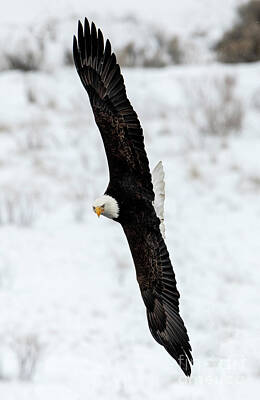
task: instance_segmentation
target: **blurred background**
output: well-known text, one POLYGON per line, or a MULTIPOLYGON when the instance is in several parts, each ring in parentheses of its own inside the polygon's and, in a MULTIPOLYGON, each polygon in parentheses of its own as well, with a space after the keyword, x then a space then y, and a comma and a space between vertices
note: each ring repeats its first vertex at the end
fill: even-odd
POLYGON ((234 0, 131 1, 97 2, 62 0, 54 2, 10 0, 1 6, 0 27, 0 353, 0 398, 4 400, 109 399, 243 399, 260 390, 260 320, 259 316, 260 250, 260 1, 234 0), (71 54, 73 34, 77 31, 77 20, 86 17, 101 28, 105 37, 110 39, 122 69, 129 97, 142 123, 151 169, 162 159, 166 177, 166 238, 181 295, 180 309, 189 333, 195 362, 191 378, 187 380, 177 365, 150 335, 129 249, 120 226, 104 218, 97 219, 92 210, 92 201, 106 190, 108 171, 103 145, 86 94, 75 71, 71 54))

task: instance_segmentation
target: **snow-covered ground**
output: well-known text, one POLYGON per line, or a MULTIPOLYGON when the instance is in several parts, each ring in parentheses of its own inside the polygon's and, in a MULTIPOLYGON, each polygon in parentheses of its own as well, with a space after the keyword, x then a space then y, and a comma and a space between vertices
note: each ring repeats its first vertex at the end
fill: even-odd
MULTIPOLYGON (((87 96, 73 68, 65 67, 33 73, 6 71, 0 74, 0 326, 0 398, 4 400, 21 400, 146 399, 244 399, 260 391, 260 317, 259 313, 260 261, 260 138, 259 134, 260 94, 260 64, 225 66, 213 63, 208 65, 182 66, 160 69, 127 69, 123 71, 129 96, 142 123, 151 167, 162 159, 166 176, 166 238, 181 295, 180 308, 190 336, 194 359, 193 375, 188 381, 177 365, 151 337, 128 246, 120 226, 104 218, 97 219, 90 204, 106 188, 108 173, 103 145, 92 115, 87 96), (241 129, 217 137, 205 132, 208 104, 215 104, 217 110, 225 115, 228 105, 221 106, 219 84, 227 76, 235 79, 233 102, 243 113, 241 129), (24 350, 28 357, 30 350, 36 352, 35 374, 28 382, 18 378, 22 368, 18 363, 17 354, 24 350), (200 100, 206 92, 207 102, 200 100)), ((203 1, 198 1, 198 9, 187 0, 178 5, 180 27, 183 15, 192 16, 191 12, 203 21, 203 1)), ((141 19, 141 2, 131 2, 141 19)), ((236 1, 225 1, 230 15, 236 1)), ((57 2, 64 11, 69 2, 57 2)), ((221 21, 220 11, 210 18, 221 21)), ((169 6, 160 14, 169 16, 169 6)))

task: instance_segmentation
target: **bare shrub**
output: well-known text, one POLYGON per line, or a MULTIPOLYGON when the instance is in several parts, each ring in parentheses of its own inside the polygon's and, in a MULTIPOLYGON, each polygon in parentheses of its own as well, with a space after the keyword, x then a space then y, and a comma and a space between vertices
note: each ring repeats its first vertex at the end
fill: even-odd
POLYGON ((6 124, 6 123, 0 121, 0 134, 3 133, 7 133, 11 131, 12 130, 11 126, 6 124))
POLYGON ((27 131, 19 138, 19 139, 17 143, 19 147, 19 150, 24 152, 27 151, 42 150, 45 146, 45 140, 38 129, 31 129, 27 131))
POLYGON ((35 42, 32 46, 29 40, 25 37, 20 39, 19 43, 16 43, 15 47, 10 49, 6 50, 3 56, 5 60, 8 69, 19 70, 25 72, 32 71, 36 71, 41 69, 41 65, 44 59, 44 49, 45 51, 44 44, 42 38, 35 38, 35 42))
POLYGON ((243 122, 244 114, 243 106, 241 101, 235 94, 236 79, 233 76, 227 75, 222 78, 215 78, 209 81, 205 80, 192 83, 192 87, 185 87, 185 91, 188 99, 188 116, 190 120, 198 129, 201 133, 210 135, 221 136, 225 136, 233 132, 237 133, 241 130, 243 122))
POLYGON ((69 66, 75 65, 74 64, 73 56, 72 54, 72 50, 70 49, 66 49, 64 53, 63 59, 64 65, 69 66))
POLYGON ((260 174, 257 174, 257 172, 253 173, 247 174, 240 174, 240 179, 238 182, 238 190, 244 193, 248 192, 255 193, 260 193, 260 174))
POLYGON ((168 64, 163 60, 162 53, 163 52, 157 51, 155 54, 149 57, 146 57, 143 62, 143 66, 147 68, 161 68, 166 66, 168 64))
POLYGON ((36 217, 36 193, 31 193, 21 192, 15 189, 11 188, 1 188, 0 203, 0 225, 11 224, 20 226, 27 227, 32 225, 36 217))
POLYGON ((238 8, 239 20, 231 29, 224 34, 220 41, 216 44, 214 48, 217 52, 218 57, 220 61, 229 63, 250 62, 254 62, 260 60, 260 0, 253 0, 244 5, 243 5, 238 8))
POLYGON ((253 22, 251 21, 257 21, 259 24, 260 18, 260 5, 259 0, 252 0, 248 2, 248 3, 241 6, 240 6, 238 10, 240 18, 242 19, 244 23, 248 23, 249 24, 253 22))
POLYGON ((38 151, 48 148, 52 145, 57 145, 57 141, 55 137, 48 130, 49 121, 40 115, 30 119, 28 123, 22 125, 18 136, 16 142, 17 147, 19 152, 38 151))
MULTIPOLYGON (((28 84, 26 88, 25 89, 25 95, 28 102, 28 103, 32 104, 36 104, 43 108, 56 109, 57 109, 57 102, 55 96, 51 94, 47 94, 43 97, 41 91, 37 90, 33 84, 28 84)), ((42 113, 40 113, 38 118, 34 117, 31 121, 30 119, 30 125, 28 126, 35 128, 35 125, 43 126, 43 124, 47 125, 47 120, 42 115, 42 113)))
POLYGON ((157 43, 157 50, 152 54, 146 57, 143 65, 146 67, 150 67, 159 68, 163 67, 167 65, 178 64, 182 64, 184 57, 184 53, 180 46, 180 42, 178 36, 169 37, 165 36, 162 32, 155 32, 154 36, 157 43))
POLYGON ((253 176, 252 177, 251 175, 250 180, 254 186, 260 188, 260 176, 256 175, 253 176))
POLYGON ((71 197, 75 205, 74 210, 74 215, 75 221, 79 223, 84 221, 86 210, 87 201, 88 195, 87 185, 85 180, 81 179, 76 182, 75 181, 71 189, 71 191, 70 197, 71 197))
POLYGON ((14 338, 12 342, 11 347, 15 354, 17 359, 18 365, 18 378, 21 380, 31 380, 35 373, 41 357, 43 346, 40 342, 37 336, 32 334, 33 335, 28 335, 14 338))
POLYGON ((179 38, 176 36, 174 36, 168 40, 167 47, 167 52, 170 56, 171 57, 171 61, 175 64, 181 64, 183 61, 184 56, 183 51, 181 48, 179 38))
POLYGON ((119 64, 126 67, 133 67, 138 65, 138 60, 140 57, 140 51, 137 50, 134 43, 133 42, 129 42, 122 48, 118 50, 118 54, 117 56, 119 64))
POLYGON ((121 49, 118 50, 118 61, 120 65, 127 67, 136 67, 140 66, 148 68, 160 68, 166 66, 166 63, 164 59, 164 55, 162 51, 158 48, 158 50, 150 52, 147 52, 145 48, 137 48, 133 42, 129 42, 128 44, 121 49))
POLYGON ((20 55, 12 54, 5 54, 5 58, 7 62, 8 66, 8 69, 18 70, 26 72, 31 71, 35 71, 39 69, 39 63, 33 53, 29 52, 22 57, 18 56, 20 55))
POLYGON ((153 38, 154 44, 153 48, 148 49, 145 47, 137 47, 134 42, 130 42, 126 44, 123 48, 117 50, 117 58, 120 65, 128 67, 135 67, 140 66, 148 68, 161 68, 167 65, 175 64, 179 64, 183 62, 184 54, 181 48, 179 38, 175 36, 169 38, 165 36, 162 32, 154 31, 153 38))
POLYGON ((27 87, 26 90, 25 94, 28 102, 32 104, 38 103, 37 102, 37 97, 35 91, 32 87, 27 87))
POLYGON ((119 253, 115 251, 111 251, 111 256, 117 269, 117 274, 118 280, 120 284, 123 284, 126 278, 126 273, 128 269, 129 271, 129 263, 127 262, 127 258, 122 255, 122 251, 119 255, 119 253))
POLYGON ((198 167, 199 166, 192 164, 194 165, 191 165, 188 172, 191 179, 196 180, 200 179, 201 177, 201 173, 198 167))

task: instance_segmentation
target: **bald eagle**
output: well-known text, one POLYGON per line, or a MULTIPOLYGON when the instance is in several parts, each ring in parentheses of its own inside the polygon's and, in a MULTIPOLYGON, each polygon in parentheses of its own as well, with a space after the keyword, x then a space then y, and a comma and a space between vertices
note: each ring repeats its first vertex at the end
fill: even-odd
POLYGON ((79 20, 78 27, 78 39, 74 35, 73 48, 74 62, 81 81, 88 94, 96 123, 102 136, 108 163, 110 179, 108 186, 104 194, 93 202, 93 209, 95 213, 109 218, 121 224, 127 239, 135 266, 137 279, 146 309, 149 327, 153 337, 177 362, 187 377, 191 374, 191 366, 193 362, 188 334, 183 321, 179 313, 179 293, 176 287, 175 275, 164 240, 163 210, 164 192, 164 175, 161 162, 155 168, 152 179, 149 167, 148 159, 145 150, 143 132, 136 113, 127 97, 123 78, 115 55, 111 50, 111 45, 108 39, 104 45, 103 33, 85 19, 84 28, 79 20))

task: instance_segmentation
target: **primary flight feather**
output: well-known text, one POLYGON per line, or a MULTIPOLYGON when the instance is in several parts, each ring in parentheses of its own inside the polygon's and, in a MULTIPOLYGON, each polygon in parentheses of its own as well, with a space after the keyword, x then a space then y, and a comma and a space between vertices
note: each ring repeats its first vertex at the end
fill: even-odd
POLYGON ((88 93, 95 119, 104 143, 109 169, 110 180, 104 195, 95 200, 93 207, 98 216, 103 215, 120 223, 126 235, 135 265, 137 278, 146 308, 149 328, 155 340, 164 347, 167 351, 178 363, 188 377, 191 372, 192 357, 188 334, 183 321, 179 313, 179 293, 176 287, 175 277, 167 249, 163 238, 164 234, 163 213, 164 191, 164 175, 161 163, 156 166, 152 177, 150 172, 148 159, 145 150, 143 132, 138 118, 127 97, 123 77, 108 39, 104 45, 103 35, 100 30, 97 31, 94 22, 90 26, 86 18, 83 27, 80 21, 78 27, 78 38, 74 37, 73 46, 73 52, 76 68, 83 85, 88 93))

